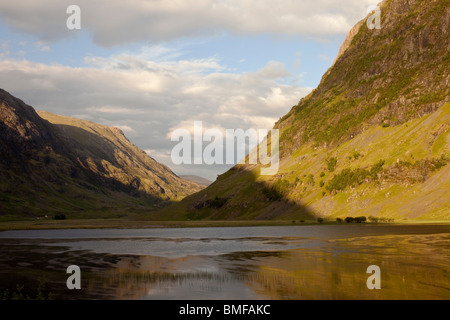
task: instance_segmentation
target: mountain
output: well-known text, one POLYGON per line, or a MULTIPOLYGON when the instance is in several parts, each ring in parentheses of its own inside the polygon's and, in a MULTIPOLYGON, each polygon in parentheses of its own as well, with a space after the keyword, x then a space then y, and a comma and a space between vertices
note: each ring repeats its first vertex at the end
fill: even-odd
POLYGON ((332 66, 323 76, 319 86, 303 99, 274 125, 280 134, 280 165, 278 173, 272 176, 260 176, 261 165, 237 165, 222 175, 209 187, 158 213, 155 218, 183 219, 314 219, 318 217, 375 216, 389 218, 450 219, 450 176, 449 159, 450 93, 450 0, 386 0, 379 4, 381 11, 381 29, 369 29, 366 23, 367 18, 359 22, 349 33, 332 66))
POLYGON ((180 175, 179 177, 185 180, 190 181, 203 186, 208 186, 213 182, 202 177, 194 175, 180 175))
POLYGON ((59 214, 67 214, 75 217, 108 215, 115 213, 122 215, 154 209, 172 201, 177 201, 194 192, 201 190, 203 187, 178 177, 167 167, 157 162, 130 142, 119 128, 100 125, 84 120, 61 116, 46 112, 37 112, 30 106, 0 88, 0 215, 6 216, 13 215, 26 217, 59 214))

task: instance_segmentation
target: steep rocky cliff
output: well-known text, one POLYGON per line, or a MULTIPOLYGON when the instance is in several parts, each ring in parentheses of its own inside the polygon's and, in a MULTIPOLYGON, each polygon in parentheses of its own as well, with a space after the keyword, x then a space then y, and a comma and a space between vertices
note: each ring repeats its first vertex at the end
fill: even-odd
POLYGON ((369 29, 365 23, 367 18, 359 22, 350 32, 333 65, 324 75, 319 86, 295 106, 274 125, 280 132, 280 169, 275 176, 260 176, 259 165, 238 165, 222 175, 211 186, 161 213, 160 217, 187 217, 191 219, 311 219, 319 216, 332 218, 359 215, 400 218, 448 219, 450 215, 450 196, 449 143, 448 136, 450 124, 450 0, 385 0, 379 6, 381 10, 381 29, 369 29))

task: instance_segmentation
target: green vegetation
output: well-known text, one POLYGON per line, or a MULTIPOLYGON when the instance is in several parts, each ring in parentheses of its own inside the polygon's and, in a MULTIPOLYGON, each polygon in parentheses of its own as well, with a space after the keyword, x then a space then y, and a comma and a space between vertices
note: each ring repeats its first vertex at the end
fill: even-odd
POLYGON ((290 189, 290 185, 289 181, 282 179, 284 180, 278 180, 270 187, 264 187, 262 191, 265 196, 272 201, 278 201, 282 199, 288 193, 290 189))
POLYGON ((443 153, 439 159, 433 159, 431 162, 432 167, 432 171, 438 170, 447 165, 447 164, 450 160, 450 158, 448 157, 444 154, 443 153))
POLYGON ((340 191, 344 190, 348 187, 356 187, 362 184, 366 179, 371 178, 372 180, 376 180, 378 174, 382 169, 385 162, 384 160, 381 160, 373 166, 370 170, 360 168, 352 169, 348 168, 344 169, 338 174, 333 177, 327 184, 326 189, 331 192, 336 191, 340 191))
POLYGON ((365 169, 358 168, 353 170, 348 168, 342 170, 339 174, 335 175, 329 182, 325 188, 329 191, 337 191, 346 189, 348 187, 355 187, 363 183, 365 178, 369 175, 369 172, 365 169))
POLYGON ((414 162, 403 160, 397 162, 394 167, 399 169, 403 168, 407 168, 409 172, 416 172, 415 177, 410 177, 408 181, 415 182, 424 180, 426 176, 435 171, 439 170, 443 167, 446 166, 450 159, 444 154, 442 154, 441 157, 428 159, 424 159, 418 160, 414 162))
POLYGON ((22 284, 17 284, 14 290, 10 291, 9 289, 4 289, 3 292, 0 292, 0 300, 51 300, 53 295, 49 292, 46 293, 46 278, 43 276, 39 278, 38 286, 34 293, 29 290, 25 290, 25 286, 22 284))
POLYGON ((355 217, 354 220, 356 223, 362 223, 366 222, 367 218, 364 216, 358 216, 360 217, 355 217))
POLYGON ((353 158, 354 160, 358 160, 359 158, 363 156, 360 152, 356 151, 355 150, 349 158, 351 159, 353 158))
POLYGON ((350 223, 364 223, 368 220, 367 219, 365 216, 360 216, 356 217, 347 217, 343 220, 345 220, 345 222, 350 223))
POLYGON ((305 179, 305 183, 309 185, 313 186, 315 185, 315 181, 314 176, 313 174, 308 174, 305 179))
POLYGON ((333 157, 332 157, 327 160, 327 166, 329 171, 332 172, 334 171, 337 164, 337 158, 333 157))
POLYGON ((221 208, 226 203, 228 199, 226 198, 220 198, 216 196, 213 200, 211 200, 208 202, 210 207, 215 208, 221 208))
MULTIPOLYGON (((356 187, 365 182, 377 181, 380 173, 382 173, 385 160, 379 160, 376 164, 371 167, 370 170, 359 168, 352 169, 348 168, 344 169, 330 180, 326 186, 326 189, 331 192, 342 191, 349 187, 356 187)), ((413 163, 406 161, 400 161, 393 166, 396 168, 407 167, 410 171, 414 170, 423 175, 422 176, 417 176, 423 180, 423 176, 429 174, 426 172, 430 172, 438 170, 445 166, 450 160, 443 154, 440 158, 426 159, 419 160, 413 163)), ((416 181, 411 178, 409 178, 412 183, 416 181)))
POLYGON ((347 217, 343 220, 345 220, 345 222, 350 223, 354 222, 354 218, 352 217, 347 217))
POLYGON ((385 160, 381 159, 383 160, 380 160, 371 168, 369 173, 372 179, 375 180, 378 178, 378 174, 381 172, 382 168, 385 163, 385 160))
POLYGON ((445 92, 430 92, 428 93, 423 95, 418 99, 416 103, 419 104, 423 104, 437 102, 441 101, 444 97, 445 99, 445 92))
POLYGON ((369 216, 368 218, 370 222, 376 223, 383 222, 392 222, 395 220, 391 218, 379 217, 369 216))

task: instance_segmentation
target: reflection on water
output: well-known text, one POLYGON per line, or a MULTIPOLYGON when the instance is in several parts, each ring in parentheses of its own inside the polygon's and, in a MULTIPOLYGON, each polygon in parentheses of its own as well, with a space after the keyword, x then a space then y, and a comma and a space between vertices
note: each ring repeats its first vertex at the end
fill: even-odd
POLYGON ((106 233, 95 236, 89 231, 76 238, 76 232, 50 239, 49 234, 41 233, 39 237, 30 233, 0 234, 1 266, 0 290, 13 283, 27 283, 45 270, 48 280, 47 285, 55 298, 68 299, 86 298, 115 299, 450 299, 449 250, 450 226, 404 226, 398 229, 392 226, 356 227, 338 226, 251 228, 225 228, 178 230, 173 229, 117 232, 107 230, 107 238, 99 238, 106 233), (75 292, 67 290, 65 268, 71 264, 78 264, 82 271, 82 290, 75 292), (381 269, 381 290, 369 290, 366 286, 368 265, 378 265, 381 269))

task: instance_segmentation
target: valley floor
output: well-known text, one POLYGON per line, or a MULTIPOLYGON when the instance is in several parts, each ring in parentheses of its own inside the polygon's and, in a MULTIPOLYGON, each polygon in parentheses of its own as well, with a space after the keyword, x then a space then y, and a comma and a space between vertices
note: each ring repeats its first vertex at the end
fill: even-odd
MULTIPOLYGON (((318 221, 308 220, 302 222, 298 220, 241 220, 229 221, 219 220, 213 221, 209 220, 197 221, 148 221, 117 219, 79 219, 77 220, 34 220, 12 221, 6 221, 0 222, 0 231, 11 230, 34 230, 57 229, 92 229, 115 228, 177 228, 220 227, 235 227, 258 226, 280 226, 303 225, 319 225, 318 221)), ((446 224, 450 225, 450 220, 395 220, 391 222, 376 223, 368 222, 360 224, 356 223, 351 224, 361 226, 378 224, 382 225, 387 224, 446 224)), ((334 221, 324 221, 321 225, 339 225, 349 225, 345 222, 339 223, 334 221)))

